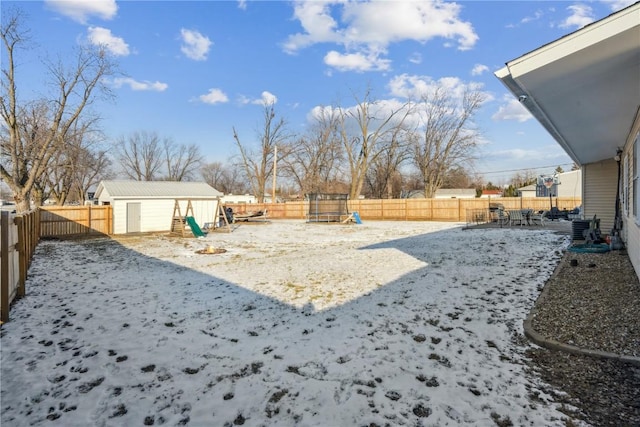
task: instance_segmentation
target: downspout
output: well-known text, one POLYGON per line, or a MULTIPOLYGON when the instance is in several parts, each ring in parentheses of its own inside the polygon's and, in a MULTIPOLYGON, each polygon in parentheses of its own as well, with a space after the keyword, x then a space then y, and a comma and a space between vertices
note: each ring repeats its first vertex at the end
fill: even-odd
POLYGON ((613 250, 618 250, 623 248, 623 244, 622 240, 620 236, 620 231, 622 228, 622 221, 620 209, 620 195, 621 173, 621 166, 622 150, 618 149, 616 153, 615 159, 617 163, 617 186, 616 191, 615 212, 614 225, 611 231, 610 242, 610 248, 613 250))

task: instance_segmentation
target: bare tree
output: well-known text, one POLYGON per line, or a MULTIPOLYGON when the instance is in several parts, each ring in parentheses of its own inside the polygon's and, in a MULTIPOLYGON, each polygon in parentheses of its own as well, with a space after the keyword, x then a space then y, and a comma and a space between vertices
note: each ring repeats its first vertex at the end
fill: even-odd
POLYGON ((400 196, 402 189, 402 175, 400 170, 402 165, 410 158, 409 146, 407 136, 407 130, 403 125, 393 126, 386 136, 388 139, 382 146, 379 154, 372 162, 366 177, 367 186, 369 191, 369 196, 375 198, 394 198, 400 196))
POLYGON ((288 154, 284 158, 282 169, 283 174, 291 178, 297 185, 303 194, 318 192, 330 192, 334 182, 340 178, 341 172, 341 163, 343 159, 340 142, 340 136, 338 130, 338 112, 330 108, 320 108, 316 108, 316 122, 311 127, 305 136, 299 138, 288 147, 288 154))
POLYGON ((164 149, 167 172, 166 179, 170 181, 183 181, 192 179, 194 174, 201 166, 203 159, 198 146, 194 144, 189 145, 181 144, 176 144, 168 139, 164 139, 164 149))
POLYGON ((70 69, 61 60, 56 64, 48 63, 48 71, 54 91, 52 98, 30 103, 18 99, 18 84, 15 63, 18 50, 25 47, 29 34, 22 26, 23 17, 19 11, 3 13, 0 34, 6 54, 3 59, 2 80, 2 93, 0 101, 0 111, 3 121, 3 130, 1 144, 0 176, 13 191, 18 212, 29 211, 32 193, 42 178, 53 156, 65 146, 76 123, 82 119, 86 124, 95 123, 95 117, 91 121, 87 116, 88 107, 94 102, 97 93, 110 94, 109 90, 102 84, 104 78, 113 74, 115 70, 114 64, 103 48, 83 46, 78 49, 74 64, 70 69), (35 116, 39 117, 35 123, 24 123, 35 116))
POLYGON ((102 150, 83 150, 79 153, 77 166, 74 173, 74 187, 77 192, 77 197, 79 201, 85 200, 91 188, 96 186, 100 181, 112 178, 111 166, 112 162, 106 151, 102 150))
POLYGON ((430 198, 434 197, 436 190, 442 187, 445 178, 448 171, 457 166, 461 166, 473 160, 473 155, 477 144, 478 132, 473 128, 472 118, 481 105, 485 98, 484 94, 476 90, 467 88, 459 99, 454 97, 446 87, 439 86, 433 92, 423 95, 418 109, 421 117, 421 123, 420 130, 415 133, 413 137, 414 148, 413 153, 413 162, 421 173, 426 197, 430 198))
POLYGON ((203 165, 201 169, 201 173, 204 180, 206 182, 214 188, 226 194, 232 194, 230 193, 241 194, 246 193, 248 190, 247 182, 243 174, 241 174, 241 169, 237 168, 232 165, 226 165, 220 162, 214 162, 203 165))
POLYGON ((473 188, 476 183, 473 176, 462 166, 454 166, 446 172, 444 180, 441 188, 460 189, 464 189, 473 188))
POLYGON ((258 203, 264 203, 266 183, 273 172, 273 163, 276 145, 285 144, 289 137, 285 132, 285 122, 283 118, 277 119, 273 103, 265 103, 262 129, 259 132, 260 145, 258 150, 254 151, 242 144, 234 126, 233 129, 233 136, 240 153, 242 164, 250 184, 253 193, 257 199, 258 203))
POLYGON ((101 165, 94 162, 94 150, 99 141, 94 133, 82 122, 76 122, 73 131, 68 133, 66 144, 58 151, 52 157, 40 183, 35 187, 39 202, 43 202, 46 198, 53 198, 57 204, 62 205, 73 195, 73 201, 83 201, 84 197, 81 191, 83 184, 77 180, 84 175, 97 175, 104 170, 87 170, 101 165))
POLYGON ((392 136, 398 128, 404 126, 404 122, 410 112, 409 102, 394 108, 381 108, 379 103, 371 101, 371 94, 368 89, 363 99, 357 101, 357 105, 350 110, 344 111, 340 116, 339 129, 341 141, 346 154, 351 179, 349 193, 350 199, 357 199, 360 195, 370 166, 384 151, 386 147, 385 143, 389 143, 393 140, 392 136))
POLYGON ((155 132, 138 131, 131 134, 127 137, 122 137, 115 143, 116 153, 116 158, 119 163, 122 170, 126 176, 134 180, 141 181, 152 181, 157 178, 161 170, 163 163, 163 143, 155 132))

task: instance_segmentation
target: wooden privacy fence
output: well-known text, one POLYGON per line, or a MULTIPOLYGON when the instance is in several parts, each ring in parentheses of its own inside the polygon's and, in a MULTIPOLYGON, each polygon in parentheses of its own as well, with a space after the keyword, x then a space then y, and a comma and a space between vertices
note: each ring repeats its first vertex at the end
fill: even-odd
POLYGON ((112 206, 48 206, 40 208, 40 237, 57 237, 61 236, 94 235, 99 234, 108 235, 112 234, 113 227, 112 212, 112 206))
POLYGON ((57 237, 108 234, 112 234, 112 206, 73 206, 67 207, 51 206, 40 208, 26 214, 17 215, 6 212, 1 212, 0 225, 0 319, 3 323, 9 320, 9 309, 11 304, 15 299, 25 295, 25 283, 29 266, 36 246, 40 237, 57 237))
MULTIPOLYGON (((362 220, 417 220, 467 222, 467 210, 482 209, 488 209, 490 203, 501 203, 506 210, 524 209, 541 210, 549 210, 551 206, 548 198, 528 198, 512 197, 510 198, 475 198, 465 199, 461 198, 449 199, 376 199, 348 200, 348 206, 349 212, 358 212, 362 220)), ((241 213, 250 211, 267 210, 271 219, 305 219, 309 211, 309 201, 295 201, 286 203, 242 204, 225 204, 236 212, 241 213)), ((557 197, 552 200, 553 206, 559 209, 573 209, 582 203, 581 197, 557 197)))
POLYGON ((24 296, 27 273, 34 251, 39 239, 39 214, 37 210, 25 214, 17 215, 4 211, 0 212, 0 320, 6 323, 9 319, 9 308, 12 301, 17 298, 24 296))

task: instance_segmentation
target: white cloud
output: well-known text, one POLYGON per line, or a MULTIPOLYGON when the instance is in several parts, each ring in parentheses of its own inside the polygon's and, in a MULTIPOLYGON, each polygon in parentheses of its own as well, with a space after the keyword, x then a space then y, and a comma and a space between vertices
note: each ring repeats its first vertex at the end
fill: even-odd
POLYGON ((118 7, 115 0, 93 0, 89 1, 85 0, 45 0, 46 5, 57 12, 68 17, 84 25, 91 16, 95 16, 101 19, 108 20, 114 18, 117 13, 118 7))
POLYGON ((503 96, 503 102, 496 113, 492 117, 492 119, 497 121, 510 120, 515 120, 519 122, 524 122, 533 118, 530 112, 516 99, 512 96, 507 94, 503 96))
POLYGON ((216 88, 211 88, 209 92, 205 94, 198 97, 199 100, 204 103, 213 105, 221 103, 225 103, 228 102, 228 98, 226 94, 221 90, 216 88))
POLYGON ((247 1, 245 0, 238 0, 238 8, 242 10, 246 10, 247 8, 247 1))
POLYGON ((489 70, 488 66, 481 64, 475 64, 471 72, 472 75, 475 76, 481 75, 484 73, 489 71, 489 70))
POLYGON ((304 32, 290 35, 283 44, 283 49, 290 54, 318 43, 333 43, 344 47, 345 53, 339 53, 334 50, 328 54, 330 60, 334 60, 337 66, 360 71, 367 70, 385 70, 389 68, 389 60, 377 59, 375 66, 361 66, 363 62, 372 62, 371 52, 377 52, 378 56, 385 54, 390 44, 409 40, 425 43, 435 38, 441 38, 454 41, 460 51, 472 48, 478 39, 471 23, 463 21, 459 18, 461 8, 458 4, 439 1, 428 2, 408 1, 399 2, 383 1, 357 2, 346 2, 338 0, 319 2, 296 1, 294 5, 294 17, 300 22, 304 32), (350 64, 355 61, 360 64, 350 64))
POLYGON ((602 2, 605 4, 609 5, 610 9, 613 11, 617 11, 629 6, 637 1, 638 0, 603 0, 602 2))
POLYGON ((181 31, 181 38, 183 43, 181 47, 181 50, 188 58, 199 61, 206 60, 210 47, 213 43, 209 38, 194 30, 188 30, 183 28, 181 31))
POLYGON ((541 10, 537 10, 534 14, 533 16, 528 16, 524 18, 520 21, 520 23, 525 24, 530 22, 539 20, 544 14, 541 10))
POLYGON ((544 163, 546 162, 550 163, 559 162, 565 163, 567 156, 566 154, 558 144, 551 144, 525 149, 521 148, 516 148, 504 150, 496 150, 491 153, 491 156, 505 160, 527 160, 529 164, 536 162, 544 163))
MULTIPOLYGON (((454 98, 461 99, 466 90, 482 91, 483 85, 473 82, 465 82, 456 77, 445 77, 435 80, 427 76, 421 76, 415 75, 403 74, 394 77, 388 82, 388 87, 392 96, 408 99, 418 100, 425 96, 431 96, 438 88, 443 88, 447 89, 447 93, 454 98)), ((486 103, 494 98, 488 92, 483 92, 486 103)))
POLYGON ((277 103, 277 97, 273 94, 267 91, 263 91, 261 95, 261 99, 259 100, 254 101, 255 104, 266 105, 273 105, 277 103))
POLYGON ((129 86, 131 90, 138 91, 152 91, 161 92, 165 91, 168 87, 167 83, 145 81, 139 82, 132 78, 115 78, 113 81, 113 85, 115 88, 119 88, 123 86, 129 86))
POLYGON ((128 44, 124 40, 123 38, 114 36, 109 29, 98 27, 89 27, 87 31, 88 33, 88 38, 91 43, 95 45, 101 45, 106 46, 106 49, 114 55, 119 56, 126 56, 130 53, 128 44))
POLYGON ((278 100, 277 96, 276 96, 268 91, 263 91, 260 98, 256 98, 252 99, 242 95, 238 98, 238 102, 241 104, 268 105, 272 105, 276 104, 278 100))
POLYGON ((370 71, 387 71, 390 67, 390 61, 385 59, 381 59, 377 54, 353 53, 342 54, 335 51, 329 51, 324 58, 324 63, 340 71, 355 71, 359 72, 370 71))
POLYGON ((592 7, 582 4, 575 4, 567 7, 567 9, 570 13, 570 16, 565 19, 559 26, 562 28, 573 28, 571 27, 579 28, 583 27, 589 24, 595 20, 593 13, 592 7))
POLYGON ((419 52, 415 52, 409 57, 408 61, 414 64, 418 64, 422 63, 422 56, 419 52))

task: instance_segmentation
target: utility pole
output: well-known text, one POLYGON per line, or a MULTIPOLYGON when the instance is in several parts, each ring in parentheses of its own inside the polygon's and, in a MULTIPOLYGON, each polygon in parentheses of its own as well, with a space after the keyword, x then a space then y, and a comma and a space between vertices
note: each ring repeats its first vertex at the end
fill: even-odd
POLYGON ((275 203, 276 199, 276 191, 277 171, 277 145, 275 145, 274 148, 274 158, 273 173, 272 194, 272 203, 275 203))

